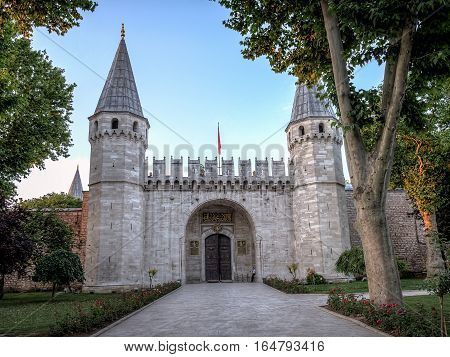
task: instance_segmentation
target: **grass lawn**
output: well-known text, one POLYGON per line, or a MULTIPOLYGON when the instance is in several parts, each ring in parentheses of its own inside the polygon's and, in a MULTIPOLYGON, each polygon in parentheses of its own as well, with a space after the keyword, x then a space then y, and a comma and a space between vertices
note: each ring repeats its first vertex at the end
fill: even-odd
MULTIPOLYGON (((424 295, 425 296, 420 296, 404 297, 404 301, 405 307, 412 310, 418 305, 423 305, 428 308, 434 307, 439 314, 440 310, 438 299, 436 296, 424 295)), ((444 312, 447 326, 447 330, 450 331, 450 295, 446 295, 444 298, 444 312)))
MULTIPOLYGON (((314 293, 327 293, 333 288, 342 288, 345 292, 350 293, 368 292, 368 285, 367 281, 355 281, 347 283, 346 282, 340 283, 336 283, 316 285, 308 285, 309 292, 314 293)), ((402 279, 401 281, 402 289, 405 290, 421 290, 424 279, 402 279)))
POLYGON ((49 332, 49 327, 55 322, 57 314, 62 314, 72 309, 75 304, 80 304, 81 308, 87 308, 92 305, 93 300, 101 297, 103 300, 108 299, 116 299, 120 298, 120 294, 86 294, 58 293, 52 300, 51 292, 28 292, 26 293, 6 293, 0 303, 0 335, 13 336, 26 336, 47 335, 49 332))

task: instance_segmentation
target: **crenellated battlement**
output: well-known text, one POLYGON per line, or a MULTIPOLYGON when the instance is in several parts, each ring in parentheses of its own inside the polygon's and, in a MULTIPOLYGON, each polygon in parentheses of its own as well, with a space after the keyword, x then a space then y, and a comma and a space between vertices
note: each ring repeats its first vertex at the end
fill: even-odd
POLYGON ((261 160, 255 159, 255 165, 252 171, 252 160, 238 160, 238 175, 235 175, 234 160, 233 158, 226 160, 222 158, 220 168, 218 165, 218 161, 217 157, 213 159, 204 158, 203 164, 200 159, 192 159, 188 158, 187 176, 183 176, 183 157, 175 159, 171 156, 170 163, 170 170, 167 174, 166 167, 166 159, 159 160, 153 157, 153 170, 148 177, 147 181, 146 190, 223 190, 227 189, 242 190, 262 190, 260 189, 280 190, 291 189, 293 182, 293 166, 291 162, 289 165, 289 174, 286 176, 286 168, 284 160, 275 160, 271 159, 271 166, 268 159, 261 160))
POLYGON ((99 130, 89 136, 89 140, 91 143, 97 141, 107 138, 122 137, 127 138, 130 140, 140 141, 144 143, 145 148, 147 148, 147 140, 145 136, 139 133, 135 132, 131 130, 115 129, 105 129, 101 131, 99 130))

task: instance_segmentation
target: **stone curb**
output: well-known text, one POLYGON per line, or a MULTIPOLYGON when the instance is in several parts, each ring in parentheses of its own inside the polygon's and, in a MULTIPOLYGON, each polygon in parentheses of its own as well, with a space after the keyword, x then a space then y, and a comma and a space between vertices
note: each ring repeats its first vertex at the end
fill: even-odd
POLYGON ((156 300, 144 306, 137 310, 136 310, 125 316, 105 327, 91 335, 88 337, 98 337, 109 330, 138 313, 149 307, 155 303, 161 300, 175 292, 179 290, 184 286, 182 284, 181 286, 172 291, 156 300))
POLYGON ((321 310, 327 313, 340 318, 354 323, 369 330, 378 334, 382 336, 379 337, 393 337, 393 336, 381 331, 366 324, 358 320, 338 313, 325 308, 321 306, 316 306, 316 308, 321 310))

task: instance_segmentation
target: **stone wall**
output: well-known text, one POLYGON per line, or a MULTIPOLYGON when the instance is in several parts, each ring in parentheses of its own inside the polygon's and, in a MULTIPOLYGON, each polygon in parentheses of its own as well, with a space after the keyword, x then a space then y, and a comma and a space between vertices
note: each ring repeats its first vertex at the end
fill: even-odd
MULTIPOLYGON (((387 192, 386 213, 388 225, 396 256, 407 261, 411 266, 413 272, 420 273, 426 271, 426 247, 424 237, 423 223, 415 216, 412 206, 403 190, 395 190, 387 192)), ((352 195, 352 191, 346 191, 347 206, 350 231, 350 238, 352 246, 357 245, 361 245, 361 241, 354 227, 354 223, 356 219, 356 210, 353 203, 352 195)))

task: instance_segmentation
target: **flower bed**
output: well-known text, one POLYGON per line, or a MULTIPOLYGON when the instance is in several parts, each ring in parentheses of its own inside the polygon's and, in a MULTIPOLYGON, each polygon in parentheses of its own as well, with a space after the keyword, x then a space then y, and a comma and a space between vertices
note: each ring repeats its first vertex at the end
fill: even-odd
POLYGON ((50 327, 50 334, 54 336, 65 336, 79 334, 87 334, 97 329, 101 328, 158 299, 181 286, 180 282, 171 282, 158 285, 151 289, 142 290, 137 292, 130 292, 122 293, 119 298, 101 298, 97 299, 87 308, 79 303, 75 303, 73 309, 63 315, 57 316, 55 324, 50 327))
POLYGON ((440 321, 438 312, 434 309, 427 309, 423 306, 417 304, 417 308, 408 308, 402 307, 396 304, 380 305, 373 304, 370 300, 354 294, 345 293, 340 289, 333 289, 329 295, 327 304, 329 309, 347 316, 353 317, 371 326, 379 329, 394 336, 440 336, 440 321))
POLYGON ((297 294, 308 293, 309 291, 305 284, 298 280, 288 280, 282 279, 275 277, 271 277, 264 279, 264 283, 272 287, 285 293, 292 294, 297 294))

